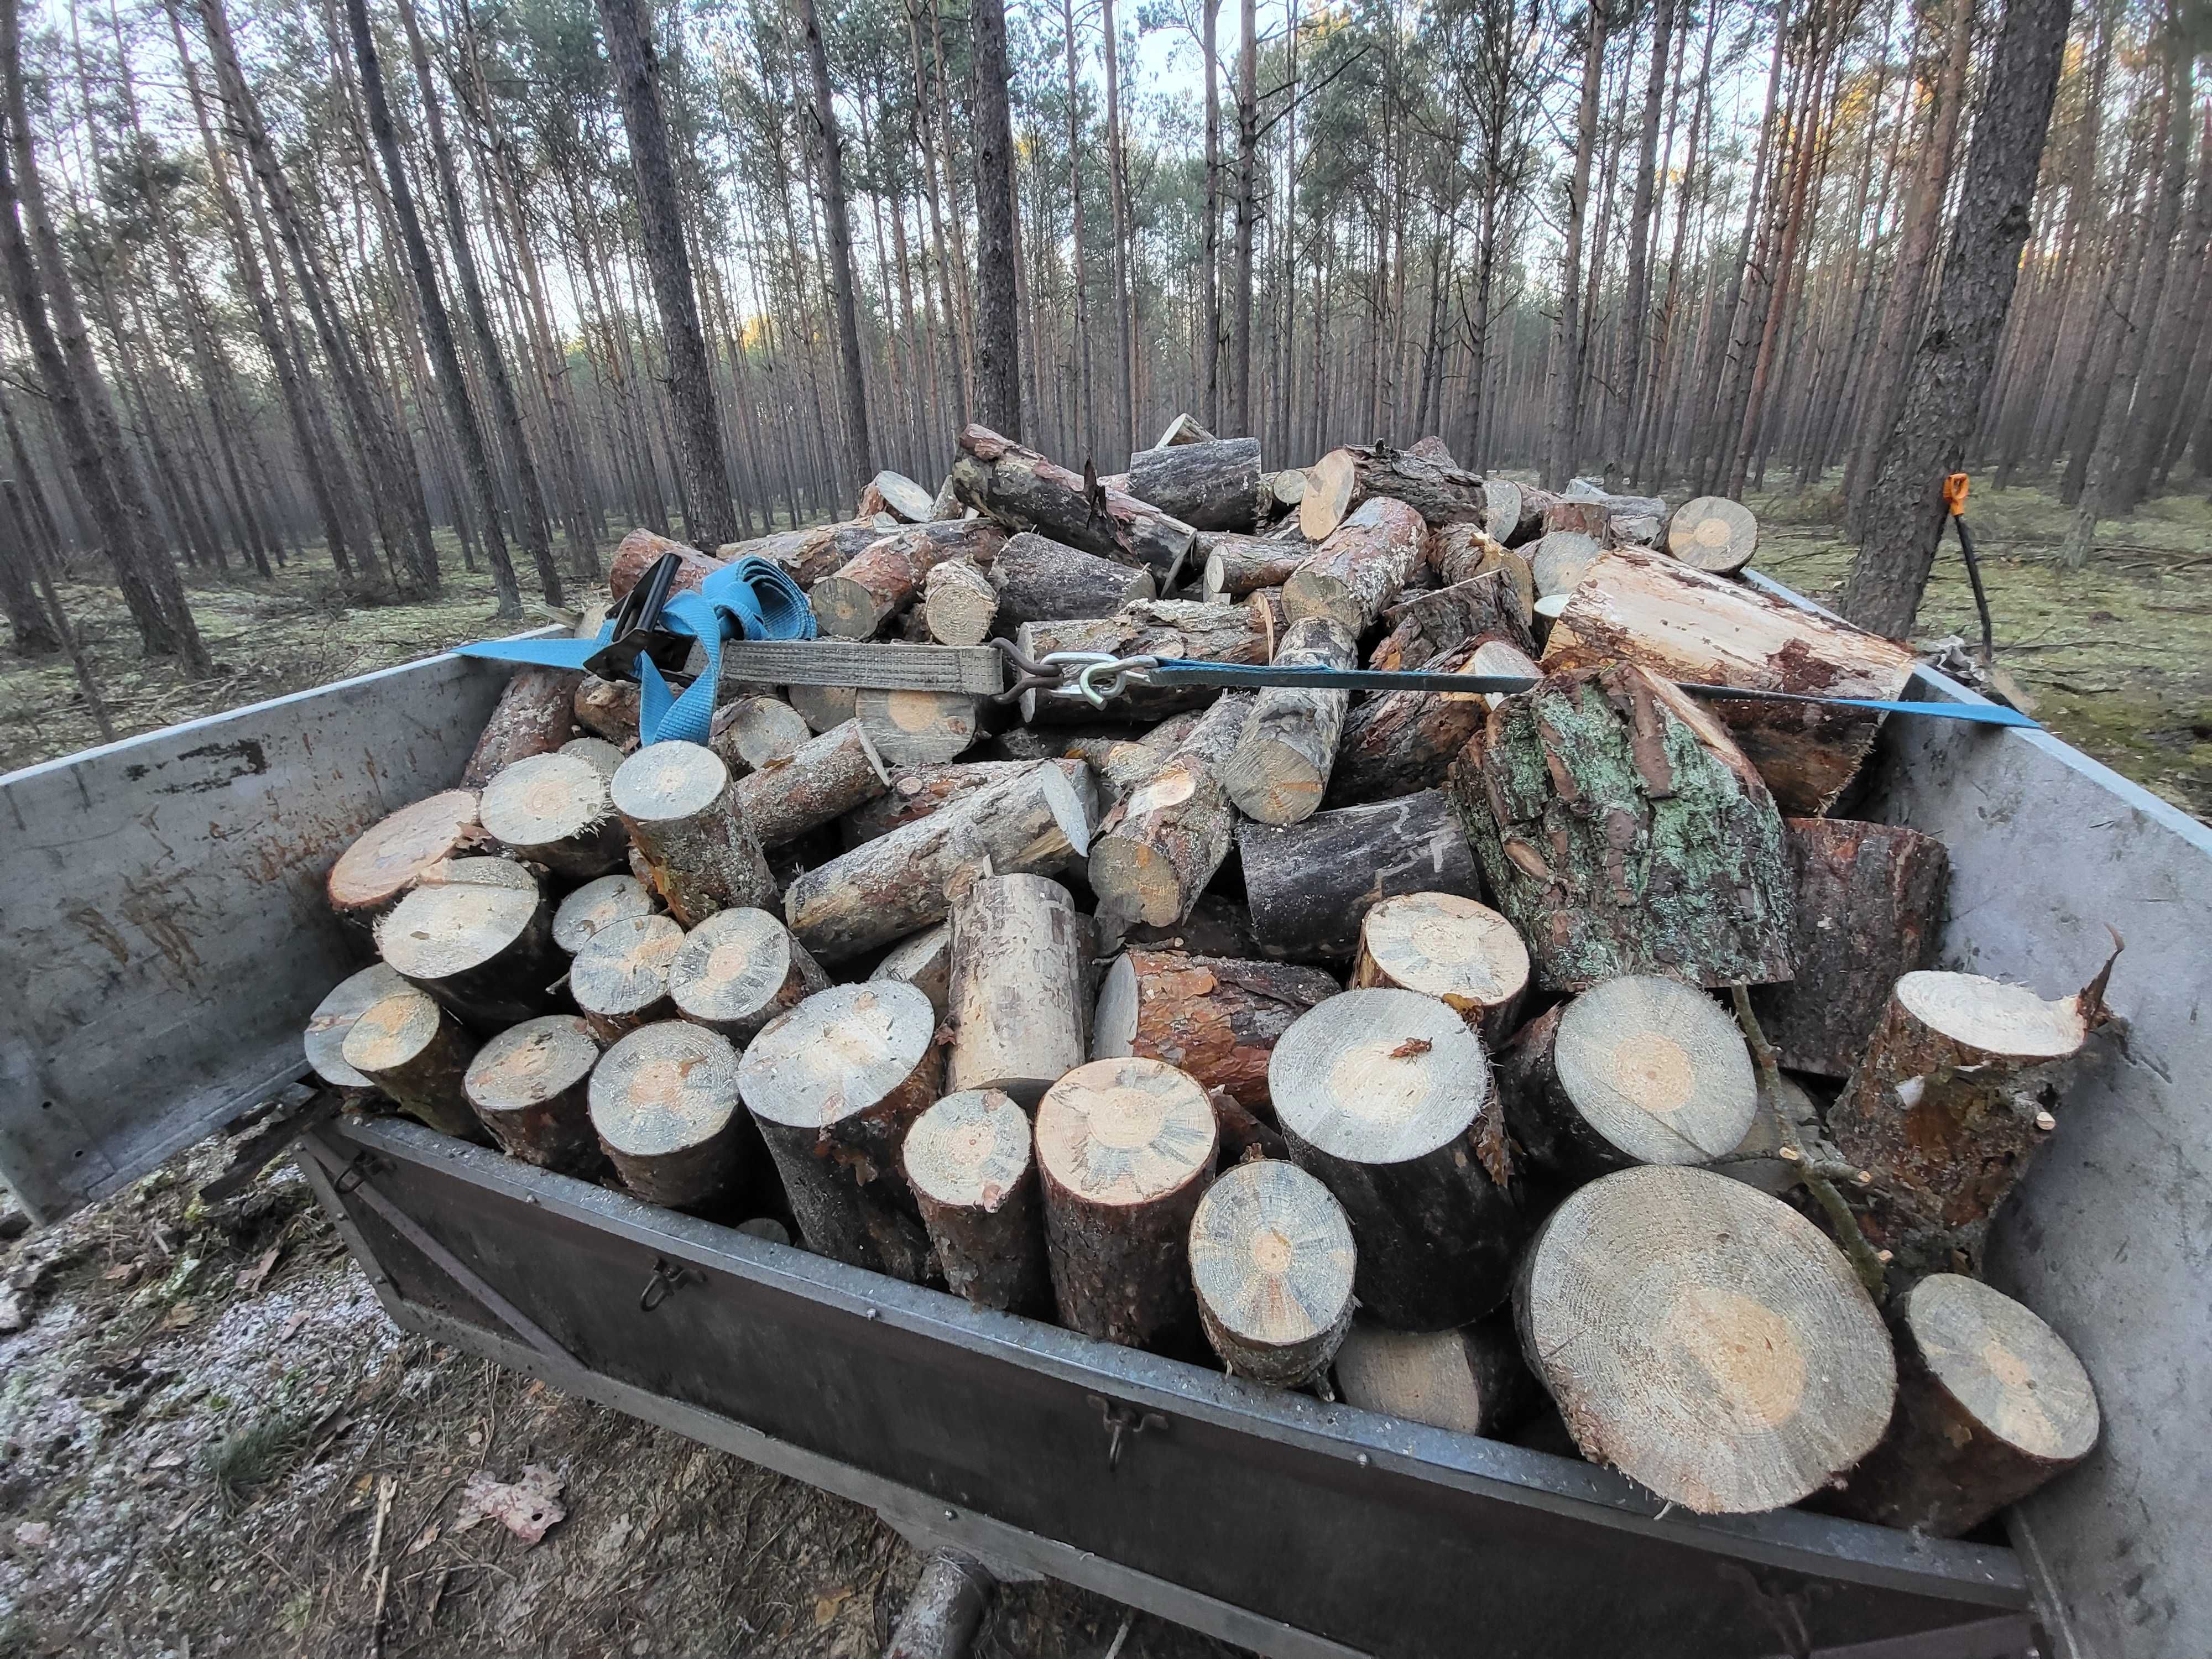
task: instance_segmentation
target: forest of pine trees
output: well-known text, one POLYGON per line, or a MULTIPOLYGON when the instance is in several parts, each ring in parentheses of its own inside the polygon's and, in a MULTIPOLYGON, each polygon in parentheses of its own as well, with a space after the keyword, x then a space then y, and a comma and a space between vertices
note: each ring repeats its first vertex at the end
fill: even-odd
POLYGON ((936 487, 967 420, 1008 429, 1069 465, 1115 471, 1176 412, 1262 441, 1270 466, 1304 464, 1337 443, 1442 436, 1462 464, 1684 494, 1819 484, 1865 550, 1845 603, 1861 621, 1905 632, 1935 538, 1934 477, 1960 459, 2005 483, 2046 478, 2072 513, 2063 556, 2086 562, 2097 522, 2212 472, 2212 93, 2195 73, 2212 34, 2197 0, 0 0, 0 592, 20 651, 65 643, 60 578, 118 584, 147 653, 205 667, 185 586, 309 562, 359 604, 440 590, 442 559, 489 571, 503 613, 572 598, 633 524, 713 544, 848 512, 860 483, 885 466, 936 487))

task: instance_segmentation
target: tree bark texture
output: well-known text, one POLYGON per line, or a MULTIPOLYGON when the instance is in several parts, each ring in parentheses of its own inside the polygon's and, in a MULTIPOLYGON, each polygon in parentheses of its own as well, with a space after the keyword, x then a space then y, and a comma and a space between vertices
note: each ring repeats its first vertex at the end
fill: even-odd
MULTIPOLYGON (((1109 618, 1079 618, 1024 624, 1016 634, 1017 647, 1034 661, 1052 652, 1106 652, 1118 657, 1138 655, 1250 665, 1267 663, 1273 641, 1248 609, 1179 600, 1145 600, 1133 603, 1109 618)), ((1207 704, 1220 694, 1209 687, 1132 685, 1113 703, 1116 716, 1147 721, 1207 704)), ((1047 696, 1025 691, 1019 704, 1024 720, 1070 721, 1096 717, 1087 702, 1047 696)))
POLYGON ((1163 580, 1182 564, 1192 550, 1196 532, 1189 526, 1131 495, 1100 486, 1097 495, 1087 494, 1082 477, 983 424, 963 428, 951 474, 959 499, 1012 532, 1034 532, 1074 548, 1148 569, 1163 580))
POLYGON ((953 1034, 946 1060, 945 1086, 953 1092, 990 1091, 1006 1094, 1030 1109, 1054 1082, 1084 1061, 1088 930, 1065 887, 1044 876, 1016 874, 983 876, 956 882, 951 898, 947 1022, 953 1034))
POLYGON ((1100 825, 1091 852, 1089 878, 1103 911, 1125 921, 1164 927, 1185 918, 1228 855, 1235 836, 1237 816, 1221 773, 1251 718, 1251 699, 1225 696, 1216 701, 1203 720, 1167 755, 1148 780, 1131 792, 1100 825))
POLYGON ((1076 618, 1112 617, 1131 602, 1155 599, 1158 586, 1152 572, 1065 545, 1040 534, 1025 532, 1008 538, 987 573, 997 597, 998 626, 1010 634, 1022 624, 1076 618))
POLYGON ((1102 1059, 1133 1054, 1173 1065, 1208 1090, 1223 1090, 1254 1112, 1271 1112, 1267 1067, 1276 1042, 1299 1017, 1342 988, 1330 975, 1311 968, 1132 946, 1106 970, 1092 1024, 1092 1057, 1102 1059))
POLYGON ((1467 837, 1443 793, 1430 790, 1390 800, 1317 813, 1300 824, 1280 828, 1249 823, 1237 826, 1237 839, 1255 933, 1263 954, 1275 959, 1347 965, 1354 956, 1362 921, 1375 902, 1397 894, 1440 891, 1472 898, 1479 894, 1480 880, 1467 837))
POLYGON ((1256 438, 1220 439, 1138 452, 1131 457, 1127 493, 1199 532, 1249 532, 1255 526, 1261 472, 1261 444, 1256 438))

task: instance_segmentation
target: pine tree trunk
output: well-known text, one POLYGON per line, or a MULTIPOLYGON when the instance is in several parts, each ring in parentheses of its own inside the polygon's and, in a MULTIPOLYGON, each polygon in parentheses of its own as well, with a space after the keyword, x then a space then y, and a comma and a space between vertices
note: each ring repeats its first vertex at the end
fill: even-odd
POLYGON ((1018 441, 1024 430, 1021 392, 1018 318, 1015 283, 1018 259, 1012 193, 1014 163, 1009 106, 1006 26, 1003 0, 975 0, 970 15, 975 79, 974 138, 975 215, 978 228, 975 421, 1018 441))

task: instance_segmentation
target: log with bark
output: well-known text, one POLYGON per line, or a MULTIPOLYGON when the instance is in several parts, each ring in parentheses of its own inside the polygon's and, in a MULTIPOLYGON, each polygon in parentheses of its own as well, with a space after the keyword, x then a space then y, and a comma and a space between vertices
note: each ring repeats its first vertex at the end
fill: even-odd
POLYGON ((1568 594, 1577 589, 1603 555, 1603 545, 1598 538, 1574 530, 1561 529, 1549 531, 1529 548, 1529 563, 1536 593, 1541 598, 1568 594))
POLYGON ((669 983, 670 965, 684 941, 684 929, 668 915, 642 915, 612 921, 598 929, 571 961, 568 990, 594 1038, 608 1047, 644 1025, 673 1017, 669 983))
POLYGON ((1898 1401, 1885 1436, 1823 1505, 1849 1516, 1934 1537, 1954 1537, 1969 1531, 2086 1457, 2100 1436, 2100 1415, 2092 1382, 2076 1355, 2058 1334, 2021 1304, 1972 1278, 1940 1273, 1919 1281, 1899 1302, 1892 1318, 1899 1364, 1898 1401))
POLYGON ((1261 473, 1261 444, 1255 438, 1224 438, 1137 452, 1130 457, 1127 493, 1198 531, 1250 531, 1256 522, 1261 473))
POLYGON ((953 1033, 945 1064, 945 1086, 950 1091, 997 1091, 1032 1109, 1048 1087, 1084 1060, 1088 929, 1065 887, 1042 875, 975 875, 955 881, 951 894, 946 1021, 953 1033))
POLYGON ((877 473, 863 490, 855 517, 866 519, 883 510, 909 525, 927 522, 934 517, 934 503, 931 493, 921 484, 898 472, 887 470, 877 473))
POLYGON ((824 733, 854 718, 858 696, 857 687, 793 685, 787 687, 787 700, 796 708, 816 734, 824 733))
POLYGON ((1533 690, 1501 699, 1451 768, 1449 792, 1498 908, 1528 944, 1540 991, 1575 992, 1626 973, 1664 973, 1710 987, 1786 980, 1791 972, 1792 886, 1783 824, 1763 781, 1716 720, 1668 682, 1626 663, 1610 669, 1550 675, 1533 690))
POLYGON ((1303 499, 1306 480, 1304 469, 1293 468, 1263 475, 1261 484, 1260 508, 1261 519, 1266 521, 1277 519, 1286 514, 1294 514, 1303 499))
POLYGON ((1128 604, 1157 597, 1158 583, 1152 570, 1104 558, 1030 532, 1011 537, 988 569, 988 581, 995 591, 997 626, 1010 633, 1024 623, 1113 616, 1128 604))
POLYGON ((1456 1011, 1494 1054, 1516 1027, 1531 969, 1527 949, 1504 917, 1474 900, 1456 894, 1423 892, 1386 898, 1369 909, 1363 921, 1351 985, 1356 988, 1397 988, 1437 998, 1456 1011))
POLYGON ((1482 1046, 1454 1011, 1435 999, 1401 990, 1352 990, 1324 1002, 1297 1021, 1279 1042, 1269 1063, 1269 1086, 1278 1121, 1293 1159, 1327 1186, 1347 1212, 1358 1248, 1357 1289, 1360 1304, 1383 1324, 1430 1331, 1462 1325, 1498 1307, 1510 1291, 1512 1265, 1527 1231, 1513 1194, 1510 1154, 1482 1046))
POLYGON ((1255 960, 1261 954, 1249 909, 1242 902, 1212 891, 1202 893, 1188 915, 1175 923, 1158 926, 1139 924, 1119 930, 1129 945, 1243 961, 1255 960))
MULTIPOLYGON (((1911 649, 1737 582, 1696 570, 1663 554, 1624 547, 1599 561, 1570 599, 1543 659, 1547 669, 1578 668, 1615 660, 1636 663, 1672 680, 1878 701, 1899 698, 1916 666, 1911 649)), ((1711 704, 1786 812, 1821 815, 1851 780, 1870 749, 1881 717, 1877 712, 1808 704, 1741 701, 1711 704)))
MULTIPOLYGON (((1487 717, 1490 700, 1482 693, 1405 690, 1378 693, 1351 711, 1345 725, 1326 799, 1339 808, 1399 797, 1443 783, 1454 757, 1487 717)), ((1493 645, 1524 662, 1528 660, 1508 641, 1500 639, 1455 647, 1421 666, 1431 672, 1474 674, 1519 672, 1483 665, 1480 659, 1486 645, 1493 645)))
POLYGON ((796 752, 812 733, 803 716, 787 702, 775 696, 750 696, 741 697, 718 708, 713 716, 708 746, 722 757, 733 774, 739 776, 796 752))
POLYGON ((739 1101, 737 1051, 726 1039, 698 1025, 666 1020, 632 1032, 606 1051, 590 1076, 587 1092, 592 1127, 625 1188, 646 1201, 679 1210, 706 1210, 732 1194, 744 1175, 748 1141, 739 1101))
POLYGON ((1156 449, 1165 449, 1177 446, 1193 445, 1214 441, 1214 435, 1189 414, 1185 412, 1176 416, 1152 447, 1156 449))
POLYGON ((1096 497, 1086 494, 1082 477, 1033 451, 982 426, 971 424, 961 432, 951 477, 960 500, 1013 532, 1033 531, 1073 547, 1131 565, 1145 566, 1164 579, 1188 559, 1195 533, 1192 526, 1129 494, 1101 487, 1096 497))
MULTIPOLYGON (((1032 760, 969 761, 896 769, 885 789, 846 814, 840 827, 848 850, 905 825, 920 821, 994 784, 1020 775, 1038 762, 1032 760)), ((1080 760, 1054 760, 1079 791, 1094 787, 1080 760)))
POLYGON ((471 884, 416 889, 380 921, 375 933, 379 952, 388 965, 480 1032, 488 1035, 546 1012, 551 987, 565 970, 566 961, 552 941, 550 908, 536 890, 471 884))
POLYGON ((928 817, 872 841, 798 877, 784 896, 787 923, 805 947, 824 963, 836 963, 933 925, 949 914, 945 884, 957 872, 988 861, 995 873, 1055 874, 1090 852, 1094 804, 1055 763, 1040 762, 928 817))
MULTIPOLYGON (((1105 652, 1118 657, 1140 655, 1251 665, 1266 663, 1272 642, 1246 609, 1188 601, 1147 600, 1133 603, 1109 618, 1078 618, 1023 624, 1015 636, 1018 647, 1034 661, 1057 651, 1105 652)), ((1210 702, 1218 693, 1207 688, 1132 686, 1115 705, 1117 715, 1148 721, 1210 702)), ((1019 708, 1023 720, 1070 723, 1097 718, 1097 712, 1085 701, 1042 696, 1034 691, 1024 693, 1019 708)))
POLYGON ((759 908, 738 908, 718 912, 685 936, 666 968, 668 995, 677 1014, 724 1036, 740 1045, 750 1041, 769 1022, 830 984, 826 975, 776 917, 759 908))
POLYGON ((573 890, 561 900, 553 915, 552 933, 555 945, 572 956, 580 951, 599 928, 618 920, 652 915, 654 907, 650 890, 636 878, 625 872, 600 877, 573 890))
POLYGON ((1752 511, 1735 501, 1723 497, 1704 496, 1691 500, 1674 514, 1668 523, 1666 543, 1668 553, 1685 564, 1718 575, 1735 575, 1751 562, 1757 550, 1759 526, 1752 511))
POLYGON ((1624 495, 1607 489, 1600 480, 1579 477, 1571 479, 1561 499, 1602 506, 1607 515, 1603 529, 1590 532, 1605 545, 1656 547, 1669 520, 1670 511, 1660 497, 1624 495))
POLYGON ((1131 792, 1101 824, 1090 854, 1089 878, 1103 912, 1127 921, 1164 927, 1185 917, 1228 855, 1236 833, 1237 814, 1220 773, 1249 720, 1253 700, 1241 696, 1222 696, 1144 783, 1131 792))
POLYGON ((725 559, 638 527, 630 531, 619 544, 609 569, 608 582, 612 600, 618 605, 649 568, 662 556, 672 552, 678 556, 681 567, 673 592, 696 592, 708 574, 721 568, 725 559))
POLYGON ((488 1042, 469 1064, 463 1081, 467 1099, 496 1144, 507 1155, 558 1173, 590 1180, 605 1172, 607 1164, 590 1122, 588 1083, 601 1052, 584 1019, 556 1013, 513 1026, 488 1042))
POLYGON ((433 794, 392 812, 369 827, 339 855, 325 881, 325 895, 333 911, 342 918, 368 926, 414 889, 423 871, 443 861, 474 851, 485 838, 479 822, 480 794, 474 789, 453 789, 433 794))
POLYGON ((1563 532, 1579 533, 1602 545, 1609 538, 1611 511, 1604 502, 1565 498, 1554 501, 1543 514, 1543 525, 1547 534, 1563 532))
POLYGON ((1051 1276, 1061 1323, 1096 1339, 1130 1346, 1189 1349, 1199 1334, 1188 1263, 1191 1218, 1212 1176, 1218 1138, 1214 1109, 1194 1080, 1161 1061, 1127 1057, 1093 1061, 1072 1070, 1045 1093, 1036 1111, 1035 1137, 1045 1215, 1051 1276))
POLYGON ((614 777, 608 793, 632 842, 649 868, 653 888, 678 922, 689 928, 724 908, 772 908, 777 890, 757 837, 745 817, 731 769, 709 748, 673 739, 650 744, 634 754, 614 777))
POLYGON ((1550 1392, 1584 1457, 1615 1467, 1667 1501, 1701 1514, 1760 1512, 1802 1500, 1871 1450, 1889 1419, 1897 1377, 1888 1339, 1872 1302, 1836 1246, 1787 1204, 1706 1170, 1650 1165, 1615 1172, 1577 1190, 1551 1216, 1529 1247, 1514 1294, 1524 1357, 1550 1392))
POLYGON ((353 974, 331 989, 313 1012, 303 1035, 303 1052, 308 1067, 325 1083, 340 1091, 367 1092, 374 1089, 374 1082, 343 1061, 343 1048, 346 1037, 363 1012, 387 996, 412 988, 388 965, 380 961, 353 974))
POLYGON ((978 698, 961 692, 906 689, 861 688, 855 696, 853 715, 883 762, 889 766, 928 765, 948 762, 973 746, 981 731, 978 698))
POLYGON ((478 803, 478 817, 486 836, 519 858, 542 866, 562 880, 582 883, 619 868, 625 851, 623 827, 610 801, 610 782, 588 760, 553 752, 516 762, 488 784, 478 803))
POLYGON ((1188 1246, 1191 1274, 1202 1329, 1229 1374, 1279 1388, 1300 1388, 1327 1371, 1352 1321, 1356 1250, 1344 1209, 1322 1182, 1291 1163, 1264 1158, 1229 1169, 1206 1189, 1192 1218, 1188 1246))
POLYGON ((830 574, 813 583, 809 597, 813 613, 823 636, 865 641, 880 636, 920 596, 926 579, 935 566, 957 558, 987 566, 1004 544, 1006 534, 997 526, 983 519, 914 525, 884 536, 830 574))
POLYGON ((803 743, 784 758, 770 761, 736 782, 737 807, 763 847, 781 846, 862 807, 884 794, 890 786, 890 775, 862 723, 856 718, 803 743))
POLYGON ((1337 1393, 1347 1404, 1382 1415, 1493 1440, 1509 1434, 1542 1403, 1542 1389, 1522 1361, 1510 1314, 1502 1312, 1460 1328, 1433 1333, 1397 1332, 1369 1319, 1356 1319, 1334 1362, 1337 1393))
POLYGON ((1309 539, 1319 544, 1365 502, 1391 498, 1406 505, 1425 524, 1480 523, 1485 516, 1485 488, 1481 477, 1446 464, 1439 464, 1409 452, 1376 445, 1340 447, 1324 456, 1309 470, 1299 507, 1300 527, 1309 539))
POLYGON ((1364 635, 1413 580, 1425 563, 1426 531, 1419 513, 1394 499, 1379 497, 1357 508, 1315 547, 1283 584, 1283 602, 1286 618, 1291 623, 1313 615, 1330 617, 1356 637, 1364 635))
MULTIPOLYGON (((770 534, 741 542, 723 544, 715 549, 716 567, 745 557, 761 557, 779 567, 803 589, 809 589, 889 533, 879 518, 860 517, 852 520, 770 534)), ((695 586, 688 565, 682 586, 695 586)))
POLYGON ((509 764, 532 756, 558 750, 569 738, 574 720, 574 699, 582 680, 580 672, 527 666, 514 674, 488 721, 464 769, 461 782, 465 788, 481 789, 509 764))
POLYGON ((1372 904, 1394 895, 1431 890, 1474 897, 1480 890, 1475 862, 1459 822, 1442 792, 1429 790, 1399 799, 1318 813, 1301 824, 1281 828, 1248 823, 1238 826, 1237 838, 1252 922, 1262 954, 1281 960, 1348 964, 1353 956, 1362 921, 1372 904))
POLYGON ((984 567, 971 558, 950 559, 933 566, 924 581, 921 611, 926 630, 931 641, 949 646, 981 645, 992 634, 999 605, 998 594, 984 567))
POLYGON ((408 1115, 448 1136, 479 1141, 488 1139, 470 1105, 464 1086, 465 1074, 478 1045, 477 1040, 439 1001, 408 985, 378 1000, 358 1014, 343 1039, 340 1054, 344 1064, 365 1078, 408 1115))
POLYGON ((906 1134, 901 1152, 902 1168, 951 1291, 977 1306, 1024 1315, 1049 1316, 1052 1297, 1030 1119, 1024 1108, 1005 1092, 986 1089, 951 1093, 924 1110, 906 1134))
MULTIPOLYGON (((1350 699, 1349 691, 1312 687, 1269 686, 1259 691, 1236 746, 1218 769, 1221 781, 1235 805, 1249 817, 1261 823, 1281 825, 1304 821, 1318 809, 1329 783, 1350 699)), ((1358 665, 1358 641, 1346 626, 1327 616, 1315 615, 1293 622, 1275 650, 1273 665, 1286 668, 1351 669, 1358 665)))
POLYGON ((635 682, 606 680, 588 672, 584 674, 576 690, 572 710, 575 724, 592 734, 620 747, 635 741, 640 734, 641 690, 635 682))
POLYGON ((1937 945, 1948 882, 1948 854, 1942 842, 1907 828, 1826 818, 1791 818, 1785 821, 1796 897, 1792 981, 1759 988, 1752 1000, 1782 1066, 1837 1079, 1847 1076, 1864 1051, 1899 978, 1931 965, 1937 945))
POLYGON ((925 993, 941 1025, 948 1012, 951 951, 950 925, 941 923, 896 943, 883 957, 870 975, 871 980, 896 981, 910 985, 925 993))
POLYGON ((1485 483, 1485 511, 1480 523, 1492 538, 1509 548, 1518 548, 1542 535, 1544 514, 1556 499, 1551 493, 1494 477, 1485 483))
POLYGON ((898 1150, 914 1122, 939 1096, 943 1067, 935 1015, 926 996, 910 985, 874 981, 863 985, 831 986, 771 1022, 751 1041, 738 1069, 738 1085, 775 1163, 808 1249, 917 1284, 936 1276, 936 1260, 914 1197, 900 1173, 898 1150))
POLYGON ((1280 586, 1312 550, 1304 542, 1287 543, 1275 538, 1223 533, 1200 536, 1199 549, 1203 556, 1201 590, 1207 603, 1222 603, 1245 597, 1261 588, 1280 586))
POLYGON ((1192 954, 1178 950, 1131 946, 1109 966, 1098 993, 1090 1049, 1094 1060, 1135 1054, 1177 1066, 1207 1090, 1224 1090, 1247 1109, 1268 1112, 1268 1060, 1284 1032, 1304 1013, 1342 989, 1333 977, 1317 969, 1289 964, 1192 954))
POLYGON ((1514 587, 1511 574, 1501 567, 1493 566, 1444 580, 1443 586, 1408 593, 1383 614, 1390 629, 1368 655, 1368 666, 1385 672, 1422 669, 1454 649, 1485 637, 1500 637, 1534 654, 1528 605, 1514 587))

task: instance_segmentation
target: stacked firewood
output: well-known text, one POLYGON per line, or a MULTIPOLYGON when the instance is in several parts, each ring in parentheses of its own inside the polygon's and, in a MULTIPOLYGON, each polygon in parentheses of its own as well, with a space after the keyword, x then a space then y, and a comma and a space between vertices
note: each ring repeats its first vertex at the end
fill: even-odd
POLYGON ((329 1082, 536 1164, 1001 1309, 1447 1429, 1573 1447, 1695 1510, 1745 1512, 1814 1498, 1848 1514, 1944 1533, 1965 1531, 2090 1449, 2098 1417, 2087 1376, 2055 1333, 1977 1278, 1989 1221, 2053 1127, 2064 1066, 2104 1018, 2100 979, 2064 1001, 1931 965, 1948 878, 1944 848, 1912 830, 1838 817, 1878 737, 1878 714, 1823 703, 1700 700, 1681 684, 1894 699, 1913 671, 1911 653, 1741 580, 1759 531, 1738 503, 1625 497, 1584 481, 1555 495, 1460 469, 1440 443, 1337 449, 1308 469, 1267 471, 1251 439, 1170 441, 1101 480, 970 426, 941 491, 882 474, 851 520, 701 552, 635 532, 615 562, 616 598, 672 550, 688 587, 738 556, 769 558, 803 585, 829 640, 1157 655, 1230 664, 1425 670, 1534 678, 1516 695, 1133 686, 1107 711, 1032 689, 1008 702, 954 692, 724 684, 708 742, 636 744, 636 687, 538 668, 516 673, 457 787, 393 813, 337 860, 328 893, 381 958, 331 993, 307 1033, 311 1061, 329 1082))

